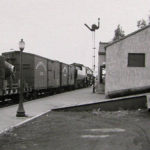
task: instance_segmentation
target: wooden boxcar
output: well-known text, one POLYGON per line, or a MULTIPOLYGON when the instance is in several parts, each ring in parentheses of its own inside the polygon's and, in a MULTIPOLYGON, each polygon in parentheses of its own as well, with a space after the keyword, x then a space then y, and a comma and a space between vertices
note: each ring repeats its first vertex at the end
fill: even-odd
POLYGON ((10 94, 12 97, 12 95, 17 93, 18 91, 18 83, 17 85, 15 84, 11 84, 13 83, 14 75, 15 67, 11 64, 7 62, 3 56, 0 56, 0 100, 3 101, 3 99, 8 98, 10 94))
POLYGON ((61 75, 60 80, 60 84, 62 85, 59 85, 63 88, 67 88, 69 85, 69 77, 68 79, 69 73, 69 65, 61 62, 60 65, 60 77, 61 75))
POLYGON ((75 67, 73 65, 69 65, 69 85, 71 89, 74 89, 75 81, 75 67))
MULTIPOLYGON (((33 90, 40 90, 47 89, 47 59, 39 56, 28 53, 24 53, 23 51, 22 56, 22 60, 23 78, 24 90, 30 91, 33 90)), ((9 52, 1 54, 6 58, 6 60, 15 66, 16 70, 16 75, 15 73, 16 78, 15 82, 19 82, 19 76, 20 56, 20 52, 18 51, 12 51, 14 52, 9 52)))
POLYGON ((60 87, 60 62, 51 60, 48 60, 48 88, 51 89, 55 89, 55 90, 60 87))

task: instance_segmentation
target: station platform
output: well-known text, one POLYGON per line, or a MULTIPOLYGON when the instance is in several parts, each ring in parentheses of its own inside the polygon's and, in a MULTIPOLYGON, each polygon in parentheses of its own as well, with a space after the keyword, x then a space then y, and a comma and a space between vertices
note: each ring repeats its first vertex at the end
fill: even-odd
POLYGON ((94 103, 102 101, 104 101, 105 97, 104 94, 102 94, 92 93, 92 89, 91 87, 89 88, 81 89, 67 92, 55 95, 54 95, 47 97, 23 103, 24 107, 27 117, 16 117, 16 113, 18 108, 18 104, 16 105, 9 106, 4 108, 0 108, 0 134, 6 131, 12 129, 10 128, 16 127, 37 117, 52 110, 53 109, 57 109, 57 108, 74 106, 78 105, 82 105, 90 103, 94 103))

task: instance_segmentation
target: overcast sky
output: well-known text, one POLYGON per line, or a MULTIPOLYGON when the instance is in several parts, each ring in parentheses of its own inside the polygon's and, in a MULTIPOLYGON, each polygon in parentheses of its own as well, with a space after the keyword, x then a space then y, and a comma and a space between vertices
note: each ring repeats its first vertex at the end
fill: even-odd
POLYGON ((21 38, 23 38, 26 44, 25 51, 43 56, 51 59, 55 59, 67 63, 72 63, 74 62, 81 63, 90 67, 92 66, 92 43, 92 34, 84 25, 85 22, 90 26, 93 24, 97 24, 98 17, 100 17, 100 29, 96 31, 96 55, 97 53, 100 40, 104 42, 110 41, 113 37, 114 31, 119 23, 126 34, 128 34, 136 30, 137 30, 137 21, 142 18, 146 20, 150 14, 150 0, 0 0, 0 52, 10 51, 10 49, 18 50, 18 43, 21 38))

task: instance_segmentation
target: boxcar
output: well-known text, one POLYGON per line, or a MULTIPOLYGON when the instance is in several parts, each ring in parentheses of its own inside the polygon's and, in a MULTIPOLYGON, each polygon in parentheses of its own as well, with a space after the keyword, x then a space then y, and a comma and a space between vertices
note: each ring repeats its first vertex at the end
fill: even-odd
POLYGON ((61 88, 67 88, 69 85, 69 65, 67 64, 65 64, 61 62, 60 65, 60 84, 61 88))
MULTIPOLYGON (((47 89, 47 59, 33 54, 27 53, 22 53, 22 57, 23 75, 23 82, 25 90, 38 90, 47 89)), ((5 56, 6 60, 12 64, 16 67, 16 82, 18 82, 19 76, 20 57, 20 52, 18 51, 15 51, 11 52, 4 53, 1 55, 5 56)))
POLYGON ((60 62, 51 60, 48 59, 48 88, 51 89, 55 89, 55 90, 60 87, 60 62))
POLYGON ((69 85, 71 89, 74 89, 75 81, 75 67, 73 65, 69 65, 69 85))
POLYGON ((6 98, 8 98, 17 93, 18 93, 18 84, 16 85, 17 84, 13 84, 14 75, 15 67, 11 64, 7 62, 3 56, 0 56, 0 100, 2 101, 6 98))
POLYGON ((35 55, 33 55, 34 59, 34 69, 33 67, 34 71, 34 89, 47 89, 47 60, 46 58, 35 55))

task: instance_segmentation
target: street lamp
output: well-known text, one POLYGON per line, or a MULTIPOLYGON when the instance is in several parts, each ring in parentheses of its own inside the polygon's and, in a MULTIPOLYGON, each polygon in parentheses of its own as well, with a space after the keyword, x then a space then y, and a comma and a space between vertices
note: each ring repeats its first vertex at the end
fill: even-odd
POLYGON ((20 42, 19 42, 20 56, 20 80, 19 84, 20 82, 19 87, 19 104, 17 112, 16 117, 25 117, 26 116, 25 113, 23 105, 23 90, 24 92, 23 88, 24 90, 23 86, 23 82, 22 78, 23 80, 22 75, 23 75, 22 72, 22 53, 25 47, 25 43, 22 38, 20 42))

